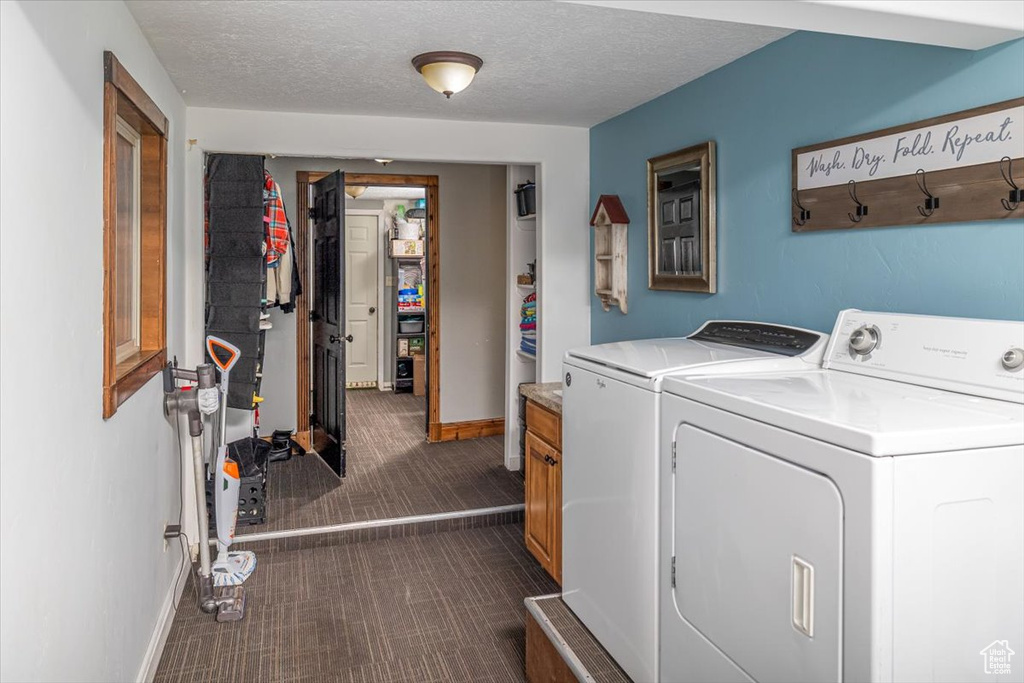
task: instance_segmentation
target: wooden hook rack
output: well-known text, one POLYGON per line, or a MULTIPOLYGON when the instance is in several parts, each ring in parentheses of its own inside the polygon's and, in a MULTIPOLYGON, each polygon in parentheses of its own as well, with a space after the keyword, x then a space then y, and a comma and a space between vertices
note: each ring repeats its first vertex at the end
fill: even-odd
POLYGON ((792 231, 799 232, 1024 218, 1024 202, 1013 200, 1024 183, 1024 97, 1018 99, 873 132, 792 150, 792 231))

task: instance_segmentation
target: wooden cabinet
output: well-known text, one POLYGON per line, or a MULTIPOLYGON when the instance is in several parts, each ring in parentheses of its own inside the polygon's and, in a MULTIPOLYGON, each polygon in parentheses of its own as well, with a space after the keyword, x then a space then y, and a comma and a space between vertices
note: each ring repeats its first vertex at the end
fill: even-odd
POLYGON ((561 583, 561 507, 562 503, 561 486, 561 417, 531 402, 527 402, 526 414, 527 430, 525 444, 525 544, 528 549, 555 580, 561 583))

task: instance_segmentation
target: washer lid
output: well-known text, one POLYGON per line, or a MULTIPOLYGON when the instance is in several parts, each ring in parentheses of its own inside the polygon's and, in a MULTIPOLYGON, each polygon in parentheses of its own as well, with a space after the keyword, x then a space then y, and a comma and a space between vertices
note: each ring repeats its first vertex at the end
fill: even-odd
POLYGON ((776 358, 775 354, 763 351, 722 344, 702 342, 684 338, 659 338, 653 339, 625 341, 572 349, 567 352, 567 357, 585 360, 596 364, 614 368, 641 377, 651 378, 703 365, 760 358, 776 358))
POLYGON ((797 374, 781 373, 679 377, 665 379, 664 391, 872 456, 888 456, 1024 444, 1024 406, 1016 403, 966 395, 893 381, 828 370, 817 370, 797 374))

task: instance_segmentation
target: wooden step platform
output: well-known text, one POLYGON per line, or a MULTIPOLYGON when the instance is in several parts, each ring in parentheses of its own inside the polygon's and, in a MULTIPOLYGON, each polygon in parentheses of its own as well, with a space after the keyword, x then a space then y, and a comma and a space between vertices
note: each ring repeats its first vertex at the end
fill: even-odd
POLYGON ((564 602, 559 594, 526 598, 524 602, 528 613, 526 641, 526 673, 528 683, 571 683, 578 681, 593 683, 631 683, 629 678, 564 602))

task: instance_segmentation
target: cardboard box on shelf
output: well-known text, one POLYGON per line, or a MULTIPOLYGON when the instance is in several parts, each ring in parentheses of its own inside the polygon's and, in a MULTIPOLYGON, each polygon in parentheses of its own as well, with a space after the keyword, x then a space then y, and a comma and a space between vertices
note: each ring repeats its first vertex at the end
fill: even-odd
POLYGON ((424 240, 401 240, 393 239, 391 242, 391 257, 410 256, 422 256, 424 253, 424 240))

